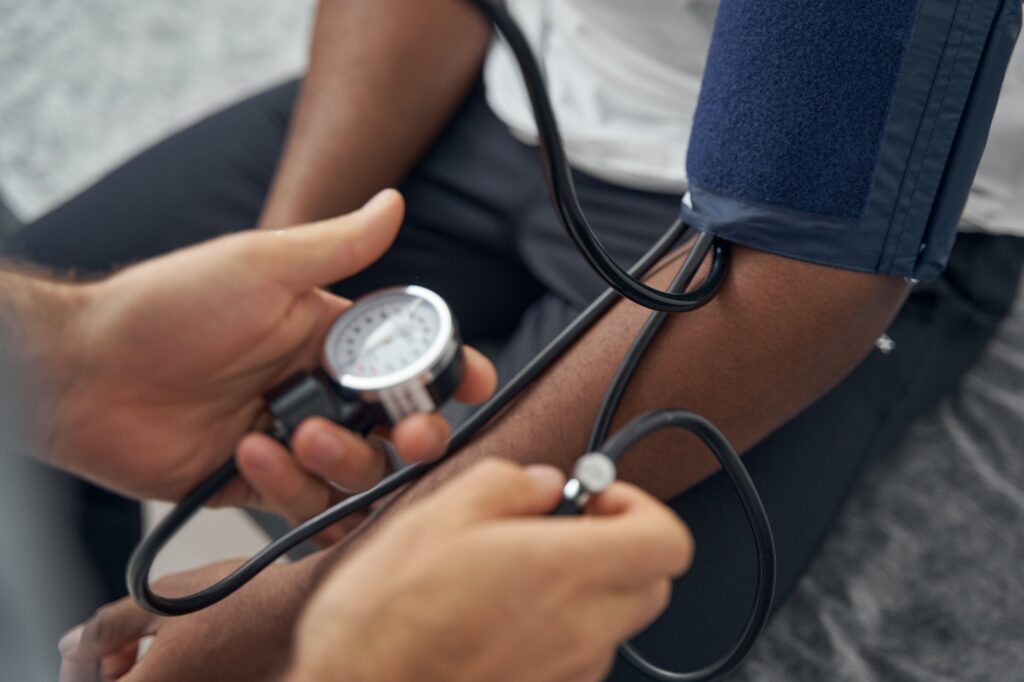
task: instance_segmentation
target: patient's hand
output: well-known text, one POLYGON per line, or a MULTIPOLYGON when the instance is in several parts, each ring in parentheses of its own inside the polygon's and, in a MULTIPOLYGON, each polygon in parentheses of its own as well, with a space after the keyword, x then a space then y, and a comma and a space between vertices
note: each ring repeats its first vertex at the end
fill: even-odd
MULTIPOLYGON (((280 679, 290 654, 291 630, 304 600, 295 587, 305 579, 301 575, 307 564, 273 564, 230 598, 198 613, 176 618, 161 617, 145 611, 128 597, 100 609, 92 619, 68 633, 61 641, 62 664, 60 682, 108 682, 122 679, 126 682, 221 682, 225 680, 245 680, 249 682, 268 682, 280 679), (136 662, 140 639, 153 635, 152 643, 144 657, 136 662)), ((215 582, 235 569, 240 563, 231 560, 161 579, 154 587, 162 594, 181 595, 194 592, 215 582)))

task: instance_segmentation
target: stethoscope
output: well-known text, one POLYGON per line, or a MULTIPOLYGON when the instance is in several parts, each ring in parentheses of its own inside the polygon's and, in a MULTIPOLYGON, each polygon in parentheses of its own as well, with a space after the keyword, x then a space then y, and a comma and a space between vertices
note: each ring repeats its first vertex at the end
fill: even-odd
MULTIPOLYGON (((507 40, 523 74, 536 119, 544 168, 559 217, 583 256, 610 287, 527 365, 453 433, 444 457, 462 447, 621 298, 626 298, 653 311, 626 354, 605 395, 585 453, 577 461, 554 515, 583 514, 588 501, 608 488, 617 476, 617 464, 638 442, 656 431, 672 428, 692 432, 708 447, 733 485, 752 530, 757 554, 757 586, 750 616, 739 641, 717 661, 698 671, 681 673, 666 670, 647 661, 628 642, 620 646, 620 655, 650 678, 674 682, 719 679, 738 667, 761 633, 771 612, 775 580, 775 547, 768 518, 755 487, 741 459, 723 435, 707 419, 686 410, 664 409, 641 415, 611 435, 610 425, 635 370, 670 313, 690 312, 712 301, 728 270, 728 248, 708 233, 699 232, 680 270, 666 291, 654 290, 639 279, 674 247, 687 230, 680 220, 627 272, 615 263, 596 238, 583 213, 540 68, 527 41, 501 0, 472 0, 507 40), (710 270, 702 282, 691 290, 697 271, 710 254, 710 270)), ((359 299, 333 323, 325 339, 321 368, 294 376, 265 396, 272 426, 267 431, 285 444, 305 418, 320 415, 363 435, 411 414, 434 411, 450 400, 465 370, 458 324, 443 298, 419 285, 382 289, 359 299)), ((136 548, 127 571, 129 592, 141 606, 159 615, 174 616, 195 612, 226 598, 285 553, 340 520, 371 505, 430 471, 437 463, 402 466, 370 490, 348 498, 276 539, 221 581, 191 595, 171 598, 154 593, 148 579, 156 555, 202 505, 238 473, 232 459, 189 493, 136 548)))

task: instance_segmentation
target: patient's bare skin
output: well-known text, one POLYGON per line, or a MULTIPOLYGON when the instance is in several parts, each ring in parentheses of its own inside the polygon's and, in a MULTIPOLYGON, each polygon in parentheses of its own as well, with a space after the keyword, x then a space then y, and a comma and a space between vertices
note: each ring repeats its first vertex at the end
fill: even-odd
POLYGON ((286 147, 258 226, 275 230, 354 210, 381 187, 398 185, 439 134, 473 84, 480 70, 491 34, 489 25, 466 0, 375 0, 371 2, 324 0, 319 5, 308 70, 292 120, 286 147))

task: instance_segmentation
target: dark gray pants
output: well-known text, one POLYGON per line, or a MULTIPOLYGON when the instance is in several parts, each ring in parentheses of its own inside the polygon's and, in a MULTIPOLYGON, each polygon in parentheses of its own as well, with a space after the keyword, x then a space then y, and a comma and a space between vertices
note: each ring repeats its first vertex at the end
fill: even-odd
MULTIPOLYGON (((408 200, 407 221, 394 248, 375 266, 336 287, 348 297, 389 284, 416 283, 434 288, 451 302, 468 341, 500 340, 500 373, 507 378, 603 288, 563 233, 549 204, 535 149, 516 142, 490 113, 478 89, 401 188, 408 200)), ((892 451, 915 418, 949 392, 978 357, 1012 303, 1024 256, 1022 240, 971 235, 961 237, 946 274, 937 283, 917 287, 889 332, 898 345, 891 355, 872 354, 839 387, 755 448, 746 459, 773 522, 779 553, 779 598, 784 600, 813 557, 853 486, 870 463, 892 451)), ((282 147, 297 85, 289 83, 228 109, 154 147, 21 233, 13 248, 23 257, 55 267, 100 272, 227 232, 252 228, 263 203, 282 147)), ((753 585, 753 555, 746 524, 725 480, 719 475, 672 502, 693 529, 699 550, 692 572, 677 584, 672 608, 640 641, 642 650, 664 665, 688 669, 707 662, 731 645, 745 621, 753 585)), ((579 174, 581 199, 605 245, 622 264, 634 261, 675 218, 680 198, 619 188, 579 174)), ((641 679, 621 665, 612 676, 616 680, 641 679)))

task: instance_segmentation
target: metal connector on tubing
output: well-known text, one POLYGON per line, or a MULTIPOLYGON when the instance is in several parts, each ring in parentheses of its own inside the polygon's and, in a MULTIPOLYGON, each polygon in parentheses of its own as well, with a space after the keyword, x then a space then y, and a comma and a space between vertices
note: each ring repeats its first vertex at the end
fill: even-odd
POLYGON ((617 469, 613 460, 606 454, 599 452, 592 452, 584 455, 577 460, 572 477, 563 488, 563 499, 553 515, 573 515, 582 513, 588 502, 595 496, 605 491, 615 482, 617 475, 617 469))

